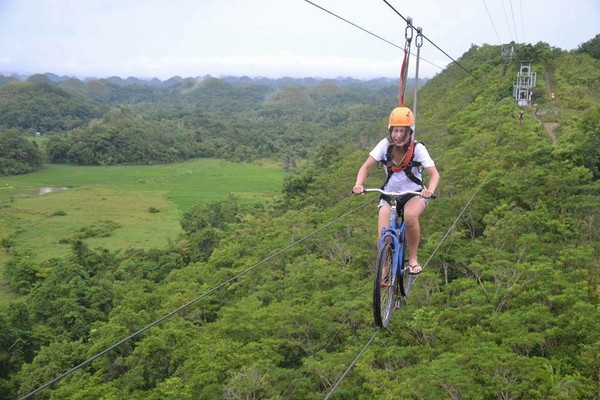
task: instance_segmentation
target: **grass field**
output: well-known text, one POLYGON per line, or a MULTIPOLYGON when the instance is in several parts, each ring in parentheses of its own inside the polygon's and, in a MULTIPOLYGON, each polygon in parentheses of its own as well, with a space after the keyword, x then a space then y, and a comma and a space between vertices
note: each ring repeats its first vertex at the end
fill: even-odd
MULTIPOLYGON (((68 254, 69 244, 60 243, 60 239, 68 239, 85 228, 111 226, 112 234, 106 237, 93 237, 85 240, 91 248, 101 247, 113 250, 136 248, 162 248, 180 232, 179 220, 183 212, 196 204, 217 201, 232 193, 245 202, 262 201, 271 198, 281 191, 284 173, 280 167, 269 163, 255 164, 234 163, 221 160, 207 159, 199 159, 177 164, 142 166, 88 167, 60 165, 47 165, 36 173, 0 178, 0 240, 11 245, 14 251, 29 251, 34 259, 41 261, 68 254), (52 190, 45 194, 39 194, 48 188, 52 190)), ((0 251, 0 273, 11 256, 4 251, 0 251)), ((5 284, 3 274, 0 274, 0 300, 7 295, 1 288, 5 284)))

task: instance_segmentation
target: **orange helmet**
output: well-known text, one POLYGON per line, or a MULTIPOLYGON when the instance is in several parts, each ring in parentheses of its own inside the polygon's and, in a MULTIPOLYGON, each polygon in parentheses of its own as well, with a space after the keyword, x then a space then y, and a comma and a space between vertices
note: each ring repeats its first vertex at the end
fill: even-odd
POLYGON ((414 114, 409 108, 405 107, 398 107, 393 109, 390 115, 388 129, 390 129, 395 126, 406 126, 411 127, 415 122, 414 114))

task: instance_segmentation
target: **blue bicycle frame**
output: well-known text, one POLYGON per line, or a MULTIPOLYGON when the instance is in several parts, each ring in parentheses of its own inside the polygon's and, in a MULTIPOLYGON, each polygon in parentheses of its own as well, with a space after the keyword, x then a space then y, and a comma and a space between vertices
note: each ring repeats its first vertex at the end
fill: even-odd
POLYGON ((376 192, 390 197, 390 206, 391 206, 388 226, 383 228, 381 232, 381 237, 378 243, 378 249, 381 249, 385 242, 390 242, 392 246, 393 262, 390 278, 390 282, 396 282, 401 294, 407 296, 413 281, 404 275, 404 263, 406 251, 405 224, 403 217, 403 210, 398 211, 397 206, 397 199, 407 194, 411 194, 420 195, 420 192, 414 191, 392 192, 387 192, 380 189, 364 189, 364 193, 371 192, 376 192))
POLYGON ((375 323, 381 327, 387 327, 394 309, 400 307, 402 303, 400 297, 407 297, 412 287, 415 278, 409 274, 405 274, 406 234, 403 210, 398 211, 398 204, 397 199, 406 194, 413 194, 420 195, 420 193, 412 191, 400 192, 386 192, 380 189, 364 189, 364 192, 377 192, 390 197, 390 212, 388 225, 382 229, 380 239, 378 243, 378 254, 374 279, 373 296, 373 309, 375 323))
POLYGON ((393 266, 390 279, 391 282, 397 282, 396 277, 403 274, 404 258, 406 249, 404 245, 406 243, 405 238, 405 223, 403 218, 398 218, 399 216, 397 208, 396 196, 391 196, 391 206, 389 222, 387 227, 382 228, 381 235, 378 245, 378 249, 381 249, 384 243, 391 240, 394 257, 393 258, 393 266))

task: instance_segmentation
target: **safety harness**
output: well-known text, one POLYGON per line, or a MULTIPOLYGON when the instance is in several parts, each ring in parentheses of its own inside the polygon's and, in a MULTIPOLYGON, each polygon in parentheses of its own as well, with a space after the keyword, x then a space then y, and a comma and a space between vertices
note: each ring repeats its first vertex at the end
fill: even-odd
POLYGON ((414 152, 416 145, 421 142, 412 141, 407 150, 404 162, 400 165, 396 165, 393 160, 393 145, 389 145, 387 149, 385 159, 380 162, 386 167, 387 176, 383 186, 385 187, 389 181, 393 173, 398 173, 404 171, 408 178, 419 186, 423 187, 423 182, 413 172, 412 168, 422 168, 421 163, 414 160, 414 152))
MULTIPOLYGON (((383 186, 384 188, 391 178, 392 174, 404 171, 407 177, 422 188, 424 187, 422 180, 418 178, 413 172, 413 168, 417 168, 421 173, 423 168, 420 162, 414 160, 414 152, 416 145, 421 142, 411 140, 403 161, 401 165, 396 165, 393 159, 393 145, 389 145, 387 149, 385 159, 380 162, 386 167, 387 176, 383 186)), ((413 31, 412 18, 407 18, 407 26, 405 30, 405 38, 404 57, 400 73, 399 86, 399 91, 398 95, 400 108, 404 106, 404 97, 406 86, 408 71, 411 42, 413 38, 413 31)), ((416 28, 417 34, 416 47, 417 45, 417 55, 416 74, 413 113, 416 113, 417 101, 418 76, 420 53, 420 49, 423 43, 422 27, 416 28)), ((414 136, 414 130, 412 134, 414 136)))

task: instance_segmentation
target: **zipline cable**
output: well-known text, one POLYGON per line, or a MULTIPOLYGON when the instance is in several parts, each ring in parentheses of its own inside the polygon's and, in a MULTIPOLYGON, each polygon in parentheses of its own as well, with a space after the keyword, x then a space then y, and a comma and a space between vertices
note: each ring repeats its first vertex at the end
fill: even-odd
POLYGON ((377 336, 378 336, 382 329, 377 329, 366 344, 352 362, 329 392, 323 400, 328 400, 335 391, 340 384, 345 378, 355 364, 377 336))
POLYGON ((213 293, 219 289, 260 266, 313 236, 339 221, 347 216, 373 202, 379 199, 371 199, 350 210, 307 235, 269 256, 257 263, 216 286, 201 295, 186 303, 123 339, 103 350, 74 367, 23 396, 18 400, 24 400, 29 398, 35 394, 59 381, 74 372, 89 364, 103 355, 160 323, 193 304, 213 293))
MULTIPOLYGON (((502 160, 506 157, 507 153, 503 153, 505 154, 495 163, 493 168, 489 171, 479 184, 470 198, 446 233, 440 241, 428 259, 423 265, 423 269, 425 269, 462 216, 470 205, 485 183, 492 172, 494 172, 502 160)), ((378 328, 372 336, 335 384, 324 399, 325 400, 329 399, 330 397, 345 378, 358 360, 371 344, 376 337, 381 331, 382 328, 378 328)), ((420 32, 423 37, 463 69, 472 77, 478 81, 481 82, 480 80, 458 62, 451 57, 428 38, 420 32)), ((387 0, 382 0, 410 25, 412 25, 412 20, 408 19, 403 16, 389 4, 387 0)), ((514 136, 508 145, 510 147, 514 139, 514 136)), ((415 276, 414 284, 419 276, 415 276)))
POLYGON ((388 40, 366 29, 365 29, 358 25, 340 16, 309 0, 303 0, 306 2, 337 18, 375 37, 403 51, 403 48, 388 40))
MULTIPOLYGON (((388 44, 389 44, 398 49, 404 50, 404 48, 376 34, 340 16, 309 0, 304 0, 304 1, 325 12, 349 24, 378 39, 383 41, 388 44)), ((422 58, 426 62, 435 67, 441 70, 445 69, 444 68, 432 62, 422 58)))
MULTIPOLYGON (((423 270, 426 268, 441 246, 467 209, 471 204, 475 197, 479 192, 490 175, 497 167, 506 154, 505 154, 486 175, 477 187, 474 192, 453 223, 448 229, 446 233, 423 266, 423 270)), ((328 393, 323 400, 328 400, 348 374, 353 367, 381 331, 381 328, 378 328, 368 341, 328 393)), ((426 39, 439 50, 443 53, 464 70, 472 77, 478 81, 481 81, 469 71, 440 48, 423 34, 422 31, 418 31, 419 36, 426 39)), ((412 19, 403 16, 389 4, 387 0, 382 0, 403 19, 407 22, 408 28, 412 28, 412 19)), ((403 82, 403 76, 405 79, 404 62, 400 80, 401 90, 400 101, 403 106, 403 94, 402 90, 403 82)), ((410 45, 410 41, 407 33, 407 44, 410 45)), ((416 276, 413 285, 416 281, 419 276, 416 276)), ((415 109, 416 107, 416 93, 415 95, 415 109)), ((420 51, 420 44, 418 48, 420 51)))
MULTIPOLYGON (((497 162, 493 164, 494 166, 485 176, 477 187, 460 213, 453 223, 448 229, 446 233, 440 241, 428 259, 423 265, 423 271, 427 266, 455 226, 470 205, 489 177, 496 169, 501 162, 506 157, 507 153, 504 153, 502 157, 497 162)), ((330 396, 344 379, 351 369, 356 363, 360 357, 370 345, 381 330, 383 328, 379 328, 361 350, 360 352, 336 383, 327 395, 324 400, 327 400, 330 396)), ((510 148, 515 138, 513 137, 507 145, 510 148)), ((413 285, 416 282, 420 275, 417 275, 413 281, 413 285)))
MULTIPOLYGON (((465 212, 470 205, 477 194, 481 189, 486 182, 488 178, 498 167, 508 154, 509 153, 505 152, 500 159, 495 162, 492 169, 490 169, 476 189, 458 216, 448 230, 439 243, 423 266, 424 270, 428 264, 437 252, 450 233, 456 225, 459 220, 465 212)), ((512 137, 506 147, 511 148, 515 137, 512 137)), ((419 276, 417 275, 414 281, 416 281, 419 276)))
POLYGON ((488 8, 485 0, 483 0, 484 6, 485 8, 495 33, 499 43, 502 44, 502 42, 499 36, 494 23, 491 15, 488 8))
MULTIPOLYGON (((488 178, 506 156, 507 152, 494 164, 494 166, 486 175, 482 180, 460 213, 441 240, 428 259, 423 265, 423 270, 427 267, 429 263, 455 226, 474 199, 477 194, 481 189, 488 178)), ((361 356, 371 344, 382 329, 383 328, 378 328, 365 345, 336 383, 324 399, 325 400, 329 399, 333 393, 345 378, 361 356)), ((416 275, 413 281, 413 285, 416 282, 420 275, 416 275)), ((509 148, 514 140, 514 136, 508 144, 509 148)))
POLYGON ((522 42, 524 43, 526 42, 525 35, 524 24, 523 11, 522 0, 520 0, 520 15, 521 19, 522 35, 522 42))
POLYGON ((511 14, 513 25, 513 26, 515 33, 515 38, 518 43, 517 25, 516 27, 516 25, 514 13, 513 7, 512 0, 510 0, 510 6, 511 14))
MULTIPOLYGON (((29 398, 39 392, 61 380, 72 373, 82 368, 112 350, 176 314, 182 310, 192 305, 230 283, 290 249, 327 228, 347 216, 373 202, 377 199, 367 201, 333 220, 316 230, 278 251, 254 265, 239 273, 165 315, 98 353, 53 379, 40 386, 19 399, 24 400, 29 398)), ((351 369, 377 336, 381 330, 379 328, 372 336, 331 390, 325 399, 328 399, 347 375, 351 369)), ((304 0, 308 3, 318 8, 395 47, 405 50, 395 44, 349 21, 308 0, 304 0)), ((449 58, 471 76, 477 80, 480 80, 444 51, 432 41, 424 35, 421 36, 449 58)), ((452 229, 455 225, 485 181, 485 178, 459 216, 450 229, 452 229)), ((390 5, 386 0, 382 0, 409 24, 412 24, 390 5)), ((440 67, 424 59, 423 60, 441 69, 440 67)), ((428 264, 433 255, 426 262, 424 267, 428 264)), ((444 240, 448 236, 449 230, 443 239, 444 240)), ((433 253, 439 249, 440 243, 433 253)))
MULTIPOLYGON (((480 190, 489 175, 494 169, 492 169, 476 189, 464 207, 446 233, 440 241, 423 266, 424 270, 437 252, 441 246, 462 216, 466 210, 470 205, 477 194, 480 190)), ((415 283, 419 276, 417 275, 414 280, 415 283)))
MULTIPOLYGON (((109 347, 93 356, 76 366, 24 396, 19 400, 24 400, 55 383, 110 351, 135 337, 202 299, 268 261, 318 233, 339 220, 365 206, 374 200, 366 202, 352 210, 351 210, 315 231, 268 257, 208 291, 160 318, 109 347)), ((410 46, 413 36, 413 32, 412 19, 404 17, 397 11, 385 0, 384 0, 399 16, 407 22, 405 33, 406 44, 403 50, 405 55, 401 71, 399 94, 400 107, 404 105, 404 95, 405 83, 408 73, 408 54, 410 54, 410 46)), ((370 34, 382 40, 399 48, 394 44, 323 8, 308 0, 304 0, 312 5, 370 34)), ((425 38, 433 44, 422 32, 421 28, 418 28, 418 35, 420 42, 418 45, 417 66, 420 55, 420 48, 422 45, 422 38, 425 38)), ((363 349, 355 361, 357 361, 360 356, 370 344, 376 335, 376 333, 363 349)), ((460 65, 442 50, 434 44, 440 50, 456 63, 460 65)), ((466 71, 475 78, 471 73, 461 66, 466 71)), ((338 383, 345 377, 345 373, 338 383)), ((415 97, 415 109, 416 107, 416 95, 415 97)), ((352 367, 353 363, 348 370, 352 367)))
MULTIPOLYGON (((467 73, 475 79, 481 82, 480 80, 461 64, 452 57, 426 36, 424 34, 423 37, 424 38, 437 49, 461 68, 467 73)), ((409 21, 410 20, 406 18, 391 5, 387 0, 383 0, 383 2, 387 4, 395 13, 408 23, 409 21)))
POLYGON ((509 21, 505 5, 504 0, 501 1, 504 14, 505 20, 507 27, 507 29, 512 40, 516 41, 516 38, 513 38, 509 21))
MULTIPOLYGON (((284 399, 288 398, 297 390, 296 386, 289 394, 288 392, 292 386, 299 378, 296 378, 291 382, 283 393, 283 395, 282 395, 284 399)), ((337 336, 339 332, 340 331, 336 330, 325 345, 323 346, 313 354, 310 355, 314 357, 318 352, 327 348, 337 336)), ((306 377, 310 372, 310 370, 307 370, 304 374, 302 378, 306 378, 306 377)))

